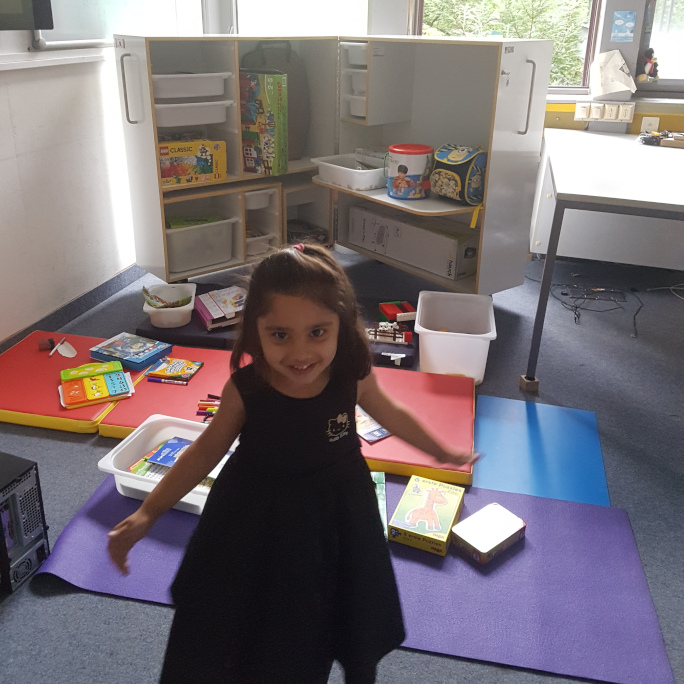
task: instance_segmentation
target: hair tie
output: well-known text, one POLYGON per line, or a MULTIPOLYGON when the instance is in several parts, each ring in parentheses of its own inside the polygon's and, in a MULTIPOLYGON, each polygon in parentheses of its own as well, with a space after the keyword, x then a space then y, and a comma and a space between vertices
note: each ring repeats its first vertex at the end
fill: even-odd
POLYGON ((297 250, 303 253, 304 251, 304 244, 300 243, 293 245, 293 249, 297 250))

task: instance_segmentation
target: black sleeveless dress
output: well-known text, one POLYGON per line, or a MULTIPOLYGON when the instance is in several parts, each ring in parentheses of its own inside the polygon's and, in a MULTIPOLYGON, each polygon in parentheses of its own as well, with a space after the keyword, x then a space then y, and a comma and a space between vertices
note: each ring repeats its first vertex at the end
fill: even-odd
POLYGON ((176 610, 161 681, 212 682, 243 684, 302 684, 326 682, 331 663, 336 658, 346 670, 348 682, 355 680, 351 673, 373 671, 380 658, 402 643, 405 635, 395 580, 378 510, 374 485, 363 457, 355 427, 356 382, 344 384, 333 378, 318 396, 305 399, 289 398, 263 383, 250 364, 232 375, 244 403, 246 418, 239 445, 216 480, 171 590, 176 610))

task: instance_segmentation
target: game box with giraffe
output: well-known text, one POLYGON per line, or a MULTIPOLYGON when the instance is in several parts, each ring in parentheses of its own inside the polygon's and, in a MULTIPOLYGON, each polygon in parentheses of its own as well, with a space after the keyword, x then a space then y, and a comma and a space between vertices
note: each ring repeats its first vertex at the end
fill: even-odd
POLYGON ((414 475, 410 479, 388 525, 389 539, 443 556, 446 554, 451 538, 451 529, 459 519, 463 506, 464 487, 441 482, 414 475))

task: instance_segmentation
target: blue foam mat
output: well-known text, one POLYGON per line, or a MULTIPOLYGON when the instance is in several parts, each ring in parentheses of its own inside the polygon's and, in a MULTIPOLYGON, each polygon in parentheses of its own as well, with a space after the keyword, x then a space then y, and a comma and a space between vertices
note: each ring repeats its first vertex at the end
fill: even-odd
POLYGON ((588 411, 481 395, 477 398, 474 439, 475 449, 485 456, 474 468, 473 483, 475 487, 570 501, 608 506, 610 504, 595 413, 588 411))

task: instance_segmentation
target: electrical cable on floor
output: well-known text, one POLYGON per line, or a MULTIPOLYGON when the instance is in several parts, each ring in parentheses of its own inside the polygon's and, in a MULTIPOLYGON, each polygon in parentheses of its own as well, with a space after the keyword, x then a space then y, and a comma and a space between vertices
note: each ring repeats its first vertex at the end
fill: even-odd
POLYGON ((680 290, 680 291, 684 290, 684 283, 680 283, 674 285, 668 286, 664 286, 649 288, 646 291, 648 292, 660 290, 668 290, 675 296, 680 299, 684 300, 684 299, 681 295, 677 294, 676 290, 680 290))
MULTIPOLYGON (((565 308, 572 311, 575 323, 579 325, 582 311, 597 313, 604 313, 620 309, 625 310, 621 302, 626 302, 626 295, 631 295, 639 302, 638 307, 632 317, 633 332, 630 337, 636 338, 638 334, 636 318, 643 307, 643 302, 635 292, 615 289, 591 287, 579 287, 575 284, 551 284, 550 293, 565 308), (602 302, 613 302, 616 306, 598 309, 589 307, 589 302, 602 302), (576 291, 573 296, 568 293, 572 290, 576 291), (556 294, 557 290, 561 291, 561 297, 556 294)), ((535 282, 542 282, 527 276, 525 277, 535 282)))

